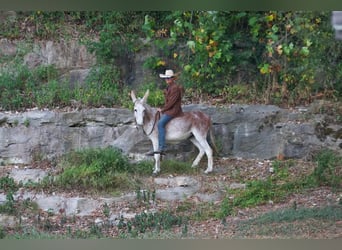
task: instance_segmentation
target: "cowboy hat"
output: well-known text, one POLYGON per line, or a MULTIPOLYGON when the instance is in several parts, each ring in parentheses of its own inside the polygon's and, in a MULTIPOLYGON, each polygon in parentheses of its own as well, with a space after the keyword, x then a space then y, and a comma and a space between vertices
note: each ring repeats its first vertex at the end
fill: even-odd
POLYGON ((167 70, 166 69, 165 74, 159 74, 160 78, 170 78, 174 77, 174 73, 173 70, 167 70))

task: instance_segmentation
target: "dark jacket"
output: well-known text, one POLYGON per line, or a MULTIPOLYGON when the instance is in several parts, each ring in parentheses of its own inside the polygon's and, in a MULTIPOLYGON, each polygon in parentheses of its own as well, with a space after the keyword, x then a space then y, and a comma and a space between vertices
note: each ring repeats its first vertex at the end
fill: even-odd
POLYGON ((164 92, 165 99, 165 103, 163 108, 162 106, 162 113, 169 115, 173 117, 181 116, 183 113, 181 105, 183 89, 175 83, 171 83, 166 89, 164 92))

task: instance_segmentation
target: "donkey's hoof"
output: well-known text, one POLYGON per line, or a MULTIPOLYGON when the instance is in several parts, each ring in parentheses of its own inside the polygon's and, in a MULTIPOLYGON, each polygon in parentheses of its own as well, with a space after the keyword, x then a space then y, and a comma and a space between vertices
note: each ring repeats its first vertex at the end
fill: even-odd
POLYGON ((152 177, 155 177, 159 175, 159 170, 158 172, 154 172, 152 173, 152 177))
POLYGON ((208 170, 208 169, 203 172, 206 174, 212 173, 212 170, 208 170))

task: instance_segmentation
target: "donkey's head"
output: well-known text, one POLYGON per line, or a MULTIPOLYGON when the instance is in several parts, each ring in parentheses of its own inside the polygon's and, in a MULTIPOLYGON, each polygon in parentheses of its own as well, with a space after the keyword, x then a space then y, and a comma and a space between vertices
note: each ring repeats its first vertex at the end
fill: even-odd
POLYGON ((134 104, 134 114, 137 125, 143 125, 146 108, 144 104, 146 103, 149 94, 149 90, 147 90, 143 98, 142 99, 138 98, 136 98, 134 91, 131 91, 131 98, 134 104))

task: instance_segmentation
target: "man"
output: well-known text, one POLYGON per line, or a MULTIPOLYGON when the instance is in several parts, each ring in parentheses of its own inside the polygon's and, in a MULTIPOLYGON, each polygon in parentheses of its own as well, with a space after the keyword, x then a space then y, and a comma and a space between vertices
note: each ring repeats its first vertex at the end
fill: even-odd
POLYGON ((165 154, 166 147, 165 144, 165 127, 168 122, 172 119, 176 117, 181 116, 183 113, 181 105, 182 98, 183 88, 176 84, 175 79, 174 71, 169 69, 165 71, 165 74, 158 75, 166 81, 167 87, 164 91, 165 103, 163 107, 156 109, 162 114, 160 119, 158 122, 158 133, 159 147, 158 151, 154 152, 147 153, 147 155, 151 156, 155 154, 165 154))

